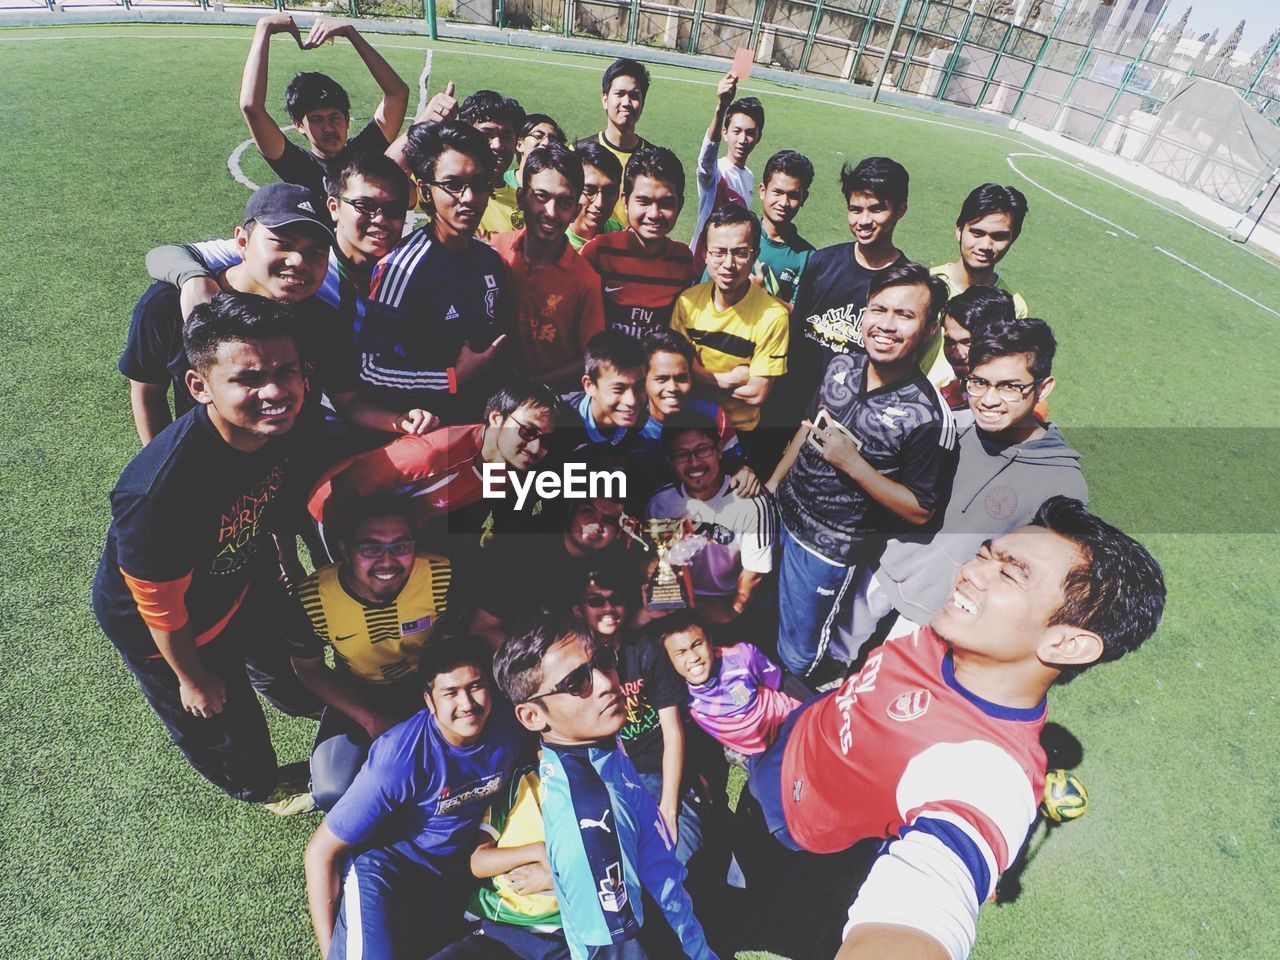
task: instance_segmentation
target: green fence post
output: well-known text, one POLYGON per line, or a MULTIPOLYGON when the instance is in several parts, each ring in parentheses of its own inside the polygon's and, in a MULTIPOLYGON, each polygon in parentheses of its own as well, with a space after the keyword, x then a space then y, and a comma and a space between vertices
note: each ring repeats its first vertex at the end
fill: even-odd
POLYGON ((984 102, 988 91, 1006 49, 1015 26, 1012 22, 1008 22, 1007 28, 997 49, 986 78, 980 91, 976 105, 979 109, 984 102))
POLYGON ((1111 117, 1123 94, 1127 91, 1129 84, 1137 72, 1153 37, 1156 29, 1162 20, 1168 5, 1166 4, 1155 20, 1136 57, 1125 70, 1120 86, 1116 90, 1107 107, 1102 118, 1089 141, 1087 146, 1094 147, 1111 117))
POLYGON ((572 4, 573 0, 564 0, 564 6, 562 16, 562 36, 567 37, 571 36, 573 19, 572 14, 572 4))
POLYGON ((891 60, 894 48, 902 27, 910 0, 901 0, 898 10, 873 87, 871 97, 872 102, 876 102, 878 97, 891 60))
POLYGON ((972 3, 968 9, 960 34, 944 68, 942 79, 938 87, 938 92, 935 99, 944 100, 947 88, 956 68, 961 50, 966 44, 974 14, 974 7, 972 3))
POLYGON ((359 5, 358 0, 349 0, 349 12, 350 16, 359 18, 361 15, 361 11, 359 5))
POLYGON ((432 41, 438 40, 438 32, 437 13, 435 4, 437 0, 423 0, 423 12, 428 25, 429 36, 432 41))
POLYGON ((904 54, 904 66, 910 64, 923 29, 924 19, 928 10, 932 5, 933 0, 924 0, 921 4, 914 24, 911 38, 904 54))
POLYGON ((495 26, 501 29, 505 27, 505 0, 496 0, 495 20, 496 20, 495 26))
POLYGON ((757 0, 753 17, 749 44, 754 59, 757 51, 765 4, 766 0, 757 0))
POLYGON ((807 71, 811 53, 823 10, 823 0, 815 0, 810 23, 806 34, 806 38, 799 64, 799 70, 803 72, 807 71))
POLYGON ((1252 94, 1257 84, 1264 74, 1272 59, 1280 47, 1280 34, 1272 44, 1267 56, 1263 61, 1251 80, 1248 87, 1242 95, 1246 98, 1252 94))
POLYGON ((866 48, 875 21, 875 17, 879 10, 881 0, 868 0, 866 18, 861 36, 853 48, 856 52, 851 67, 849 82, 856 82, 858 62, 866 48))
POLYGON ((705 6, 705 0, 695 0, 694 15, 691 26, 689 44, 686 52, 690 54, 697 54, 699 47, 700 34, 705 6))
POLYGON ((639 0, 630 0, 630 8, 628 20, 627 36, 626 41, 628 45, 635 45, 638 32, 638 22, 640 11, 640 7, 639 0))
POLYGON ((1032 66, 1011 112, 1010 117, 1016 120, 1018 111, 1030 87, 1032 82, 1039 70, 1041 62, 1053 37, 1066 12, 1068 5, 1064 3, 1048 32, 1045 36, 1035 58, 1032 66))
POLYGON ((1052 131, 1055 127, 1059 118, 1070 102, 1071 95, 1079 79, 1083 74, 1094 50, 1091 38, 1077 64, 1059 103, 1046 129, 1052 131))

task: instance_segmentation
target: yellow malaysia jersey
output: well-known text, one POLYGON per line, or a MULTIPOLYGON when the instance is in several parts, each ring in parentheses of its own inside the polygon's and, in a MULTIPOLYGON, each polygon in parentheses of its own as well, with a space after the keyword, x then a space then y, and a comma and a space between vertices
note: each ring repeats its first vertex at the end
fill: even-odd
MULTIPOLYGON (((541 809, 546 794, 536 769, 527 769, 513 778, 505 794, 499 797, 486 812, 480 829, 494 840, 498 849, 514 848, 546 841, 541 809)), ((518 893, 504 874, 483 881, 475 897, 479 915, 493 920, 545 931, 559 930, 561 924, 558 903, 554 890, 529 894, 518 893)))
POLYGON ((303 581, 297 593, 317 637, 333 646, 336 667, 365 682, 388 683, 402 680, 414 674, 433 627, 446 612, 448 590, 452 573, 450 561, 437 555, 422 553, 417 555, 405 586, 394 600, 379 604, 372 603, 353 596, 340 581, 337 563, 322 567, 303 581))
MULTIPOLYGON (((940 323, 939 329, 921 355, 920 368, 935 386, 942 386, 954 380, 955 374, 943 352, 943 336, 940 323)), ((949 299, 963 292, 954 282, 947 271, 947 263, 931 267, 931 273, 943 279, 947 287, 949 299)), ((1011 294, 1014 303, 1015 317, 1024 318, 1028 316, 1028 305, 1020 293, 1009 291, 997 276, 997 288, 1011 294)))
POLYGON ((524 225, 523 214, 518 208, 515 187, 505 183, 502 187, 494 190, 491 194, 477 232, 481 238, 486 239, 494 234, 519 230, 524 225))
MULTIPOLYGON (((742 300, 723 311, 717 311, 713 300, 714 282, 708 281, 685 290, 678 299, 672 316, 671 327, 691 342, 701 365, 711 373, 726 373, 743 364, 747 365, 751 376, 779 377, 786 373, 789 342, 789 313, 787 307, 753 282, 742 300)), ((723 396, 720 402, 733 425, 738 431, 755 429, 760 420, 760 408, 730 396, 723 396)))

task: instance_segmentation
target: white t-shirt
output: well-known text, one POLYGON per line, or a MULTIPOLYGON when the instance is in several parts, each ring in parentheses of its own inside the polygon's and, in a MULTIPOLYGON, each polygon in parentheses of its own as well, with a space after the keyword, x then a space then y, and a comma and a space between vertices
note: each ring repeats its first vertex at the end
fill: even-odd
POLYGON ((721 141, 714 142, 704 139, 698 159, 696 175, 699 201, 698 212, 690 245, 694 252, 695 262, 700 266, 705 266, 705 250, 700 241, 703 226, 713 211, 718 207, 731 202, 738 202, 749 209, 754 191, 754 174, 750 169, 736 166, 728 157, 717 157, 721 141))
POLYGON ((780 522, 776 505, 771 495, 765 492, 754 498, 742 498, 730 489, 730 480, 725 478, 721 490, 709 500, 703 501, 690 497, 678 483, 662 486, 650 499, 646 513, 647 518, 689 518, 696 529, 703 524, 715 524, 719 527, 692 559, 691 572, 695 596, 732 596, 736 593, 738 576, 742 569, 764 574, 772 571, 772 546, 776 540, 780 522), (713 537, 729 541, 723 544, 713 537))

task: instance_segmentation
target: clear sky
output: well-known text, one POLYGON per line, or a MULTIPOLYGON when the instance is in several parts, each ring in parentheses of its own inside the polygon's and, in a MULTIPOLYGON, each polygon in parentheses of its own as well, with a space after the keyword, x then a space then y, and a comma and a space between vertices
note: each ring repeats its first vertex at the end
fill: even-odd
POLYGON ((1189 26, 1197 37, 1218 28, 1219 41, 1224 39, 1242 18, 1246 22, 1239 49, 1250 52, 1265 43, 1275 28, 1280 25, 1280 3, 1275 0, 1171 0, 1163 21, 1172 25, 1189 5, 1192 9, 1189 26))

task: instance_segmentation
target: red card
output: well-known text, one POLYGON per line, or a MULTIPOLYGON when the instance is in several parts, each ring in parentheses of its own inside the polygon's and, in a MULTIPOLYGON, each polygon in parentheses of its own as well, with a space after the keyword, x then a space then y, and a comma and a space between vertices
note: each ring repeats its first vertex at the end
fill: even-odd
POLYGON ((753 62, 753 52, 751 48, 740 47, 736 50, 730 72, 737 77, 740 82, 746 80, 750 74, 753 62))

